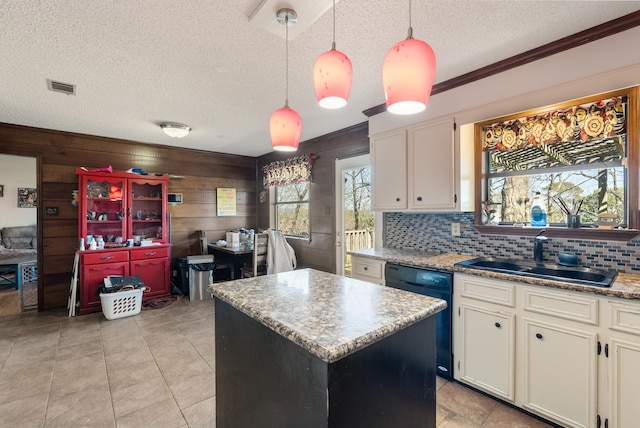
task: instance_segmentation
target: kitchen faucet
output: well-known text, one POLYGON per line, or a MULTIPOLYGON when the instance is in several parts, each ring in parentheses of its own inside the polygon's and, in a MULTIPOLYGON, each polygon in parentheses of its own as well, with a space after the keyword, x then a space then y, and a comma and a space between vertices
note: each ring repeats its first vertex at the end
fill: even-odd
POLYGON ((534 261, 539 262, 543 262, 543 256, 544 244, 548 239, 547 237, 542 235, 546 232, 545 228, 538 233, 534 239, 534 261))

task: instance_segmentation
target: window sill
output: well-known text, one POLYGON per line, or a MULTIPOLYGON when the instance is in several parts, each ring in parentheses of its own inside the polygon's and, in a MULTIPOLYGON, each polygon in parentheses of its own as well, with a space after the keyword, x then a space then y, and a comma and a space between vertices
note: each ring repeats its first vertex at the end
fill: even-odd
POLYGON ((548 227, 542 228, 506 226, 497 226, 477 225, 476 223, 475 227, 480 234, 497 235, 536 236, 542 229, 546 230, 545 236, 574 239, 593 240, 622 241, 630 241, 640 234, 640 230, 634 229, 608 229, 586 228, 573 229, 560 227, 548 227))

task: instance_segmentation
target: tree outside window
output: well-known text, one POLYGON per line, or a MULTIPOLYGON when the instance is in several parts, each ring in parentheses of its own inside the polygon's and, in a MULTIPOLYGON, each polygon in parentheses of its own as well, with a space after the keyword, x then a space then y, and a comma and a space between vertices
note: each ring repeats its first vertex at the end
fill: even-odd
POLYGON ((345 272, 349 273, 351 269, 351 258, 348 252, 351 251, 372 248, 375 241, 374 236, 374 214, 371 208, 371 169, 367 166, 349 169, 343 171, 344 189, 343 187, 344 205, 343 211, 344 215, 344 235, 343 239, 345 272))
POLYGON ((298 183, 275 187, 275 222, 276 228, 282 231, 284 235, 289 236, 308 238, 310 233, 309 222, 309 182, 298 183))
POLYGON ((369 167, 363 167, 346 170, 344 173, 344 189, 345 203, 344 207, 345 219, 345 230, 367 230, 372 231, 374 227, 374 215, 371 209, 371 180, 369 167))

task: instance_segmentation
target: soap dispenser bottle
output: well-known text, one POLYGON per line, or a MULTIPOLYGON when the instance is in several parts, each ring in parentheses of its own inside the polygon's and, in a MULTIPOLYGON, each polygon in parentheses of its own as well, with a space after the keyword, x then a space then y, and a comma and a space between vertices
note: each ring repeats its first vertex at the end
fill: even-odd
POLYGON ((532 202, 531 210, 530 214, 531 222, 531 227, 546 227, 546 213, 545 208, 543 204, 540 192, 536 192, 532 202))

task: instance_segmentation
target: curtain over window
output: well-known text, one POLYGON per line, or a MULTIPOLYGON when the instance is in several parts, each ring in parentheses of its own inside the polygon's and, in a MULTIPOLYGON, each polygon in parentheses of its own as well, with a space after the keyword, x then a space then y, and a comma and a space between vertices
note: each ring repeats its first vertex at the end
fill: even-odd
POLYGON ((279 186, 287 186, 293 184, 297 184, 311 181, 312 175, 312 168, 313 162, 318 156, 311 154, 285 159, 287 160, 271 162, 263 167, 264 176, 263 181, 264 187, 279 186))
POLYGON ((517 171, 575 165, 587 165, 596 162, 620 161, 624 156, 623 145, 620 138, 626 134, 626 97, 615 97, 582 105, 578 105, 565 109, 552 111, 528 117, 522 117, 482 127, 483 151, 490 153, 489 172, 517 171))

